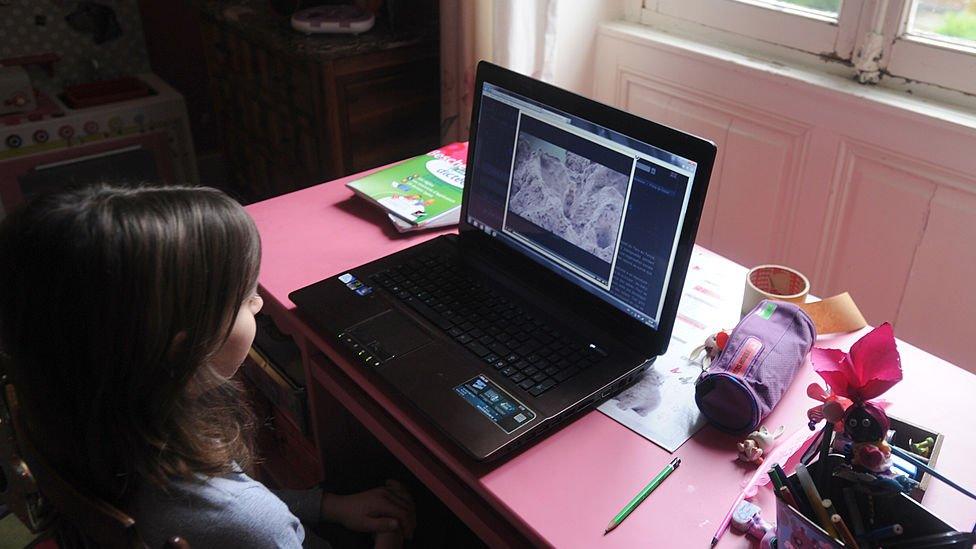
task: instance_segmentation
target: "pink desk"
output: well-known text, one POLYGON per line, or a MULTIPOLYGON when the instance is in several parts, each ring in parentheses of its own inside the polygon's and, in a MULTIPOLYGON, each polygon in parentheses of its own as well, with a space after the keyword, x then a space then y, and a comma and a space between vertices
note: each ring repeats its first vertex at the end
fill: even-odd
MULTIPOLYGON (((295 306, 287 297, 291 291, 442 233, 399 236, 382 214, 352 195, 338 180, 248 206, 262 236, 263 254, 260 288, 269 313, 299 340, 308 358, 311 407, 319 390, 340 402, 490 546, 549 545, 560 547, 620 547, 657 546, 706 548, 715 528, 752 469, 735 462, 734 438, 707 427, 675 452, 683 460, 680 469, 610 535, 602 536, 606 523, 673 456, 600 413, 593 411, 497 467, 472 462, 400 400, 369 381, 359 365, 343 360, 331 345, 295 315, 295 306)), ((976 376, 900 341, 905 380, 888 393, 891 414, 945 433, 946 437, 938 467, 963 485, 976 489, 976 469, 972 465, 976 450, 976 376)), ((969 529, 976 520, 976 503, 934 480, 923 503, 956 528, 969 529)), ((808 366, 765 424, 786 426, 787 434, 805 424, 805 410, 815 403, 804 395, 806 385, 820 379, 808 366)), ((818 345, 846 349, 860 334, 820 338, 818 345)), ((752 546, 751 541, 730 531, 721 542, 722 547, 752 546)), ((773 498, 769 489, 761 490, 757 502, 772 516, 773 498)))

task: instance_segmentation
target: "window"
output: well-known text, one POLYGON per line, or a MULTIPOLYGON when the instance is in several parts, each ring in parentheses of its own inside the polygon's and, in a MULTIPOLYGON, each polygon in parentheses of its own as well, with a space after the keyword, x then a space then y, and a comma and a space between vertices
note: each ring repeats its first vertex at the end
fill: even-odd
POLYGON ((793 7, 808 10, 813 14, 825 15, 836 19, 840 9, 841 0, 769 0, 761 3, 769 4, 772 7, 778 6, 783 7, 793 7))
POLYGON ((900 86, 908 82, 920 82, 970 94, 976 93, 976 0, 630 0, 641 3, 640 18, 642 23, 716 38, 730 46, 743 46, 750 50, 822 64, 826 61, 829 72, 855 77, 863 83, 886 83, 900 86))
POLYGON ((645 0, 641 21, 652 25, 664 18, 666 23, 675 20, 696 22, 708 28, 722 30, 753 38, 765 43, 782 45, 807 52, 849 57, 853 48, 857 17, 845 17, 848 12, 859 11, 863 0, 738 0, 645 0))
POLYGON ((911 11, 907 25, 908 34, 942 42, 949 46, 968 48, 976 47, 976 1, 942 0, 916 0, 911 7, 911 11))
POLYGON ((889 6, 889 21, 886 27, 886 35, 896 37, 885 53, 887 58, 886 71, 892 75, 934 84, 971 94, 976 93, 976 0, 903 0, 892 2, 889 6))

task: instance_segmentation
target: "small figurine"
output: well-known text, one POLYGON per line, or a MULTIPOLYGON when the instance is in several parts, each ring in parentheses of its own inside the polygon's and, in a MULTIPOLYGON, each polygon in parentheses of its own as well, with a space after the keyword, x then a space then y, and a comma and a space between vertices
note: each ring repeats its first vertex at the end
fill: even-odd
MULTIPOLYGON (((851 440, 851 462, 856 468, 875 473, 883 473, 891 470, 890 447, 884 439, 890 425, 887 415, 881 407, 868 400, 878 397, 902 379, 900 360, 890 324, 884 323, 867 334, 853 344, 849 354, 839 350, 814 348, 811 357, 816 371, 827 383, 831 391, 822 398, 812 397, 824 402, 819 411, 823 418, 835 422, 844 403, 838 399, 828 402, 832 396, 842 397, 850 401, 841 418, 843 422, 843 435, 851 440)), ((813 408, 808 414, 812 422, 817 415, 813 408)), ((815 392, 808 388, 808 394, 815 392)))
POLYGON ((692 350, 689 354, 689 359, 694 362, 699 362, 703 369, 707 369, 712 361, 716 359, 726 347, 729 339, 729 334, 724 330, 714 334, 710 335, 703 344, 692 350))
POLYGON ((870 402, 865 402, 851 408, 845 419, 845 431, 853 442, 852 463, 870 471, 878 473, 889 470, 891 466, 891 450, 884 438, 891 424, 884 411, 878 406, 870 402))
POLYGON ((762 509, 756 505, 748 501, 743 500, 738 504, 733 512, 731 519, 731 524, 732 529, 741 534, 747 535, 761 541, 768 535, 775 532, 775 527, 761 517, 762 509))
POLYGON ((920 442, 914 443, 910 440, 909 443, 910 450, 914 453, 922 457, 929 458, 935 442, 933 437, 930 436, 920 442))
POLYGON ((768 453, 777 438, 782 435, 785 426, 781 426, 771 433, 763 426, 757 431, 751 432, 743 442, 737 443, 738 459, 744 462, 753 462, 759 465, 763 463, 764 459, 763 455, 768 453))

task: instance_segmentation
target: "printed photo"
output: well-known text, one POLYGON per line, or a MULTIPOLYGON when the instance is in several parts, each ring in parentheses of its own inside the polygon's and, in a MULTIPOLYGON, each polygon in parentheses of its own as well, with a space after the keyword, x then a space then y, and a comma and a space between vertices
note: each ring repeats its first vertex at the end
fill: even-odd
MULTIPOLYGON (((509 212, 525 220, 598 258, 607 264, 612 262, 617 246, 617 241, 630 174, 620 172, 524 131, 520 131, 517 140, 508 208, 509 212)), ((590 146, 604 148, 591 142, 590 146)))

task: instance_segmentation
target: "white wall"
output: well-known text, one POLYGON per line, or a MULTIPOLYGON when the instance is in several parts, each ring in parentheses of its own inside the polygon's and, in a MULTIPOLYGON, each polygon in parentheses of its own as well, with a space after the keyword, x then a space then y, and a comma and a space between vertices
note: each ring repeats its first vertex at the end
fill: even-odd
POLYGON ((734 54, 627 23, 606 23, 599 30, 593 77, 595 98, 650 119, 705 137, 718 144, 718 154, 697 239, 698 243, 747 266, 783 262, 809 275, 814 293, 825 297, 849 290, 871 324, 891 321, 898 337, 975 372, 971 346, 976 337, 976 290, 976 114, 928 104, 835 77, 811 73, 734 54))

